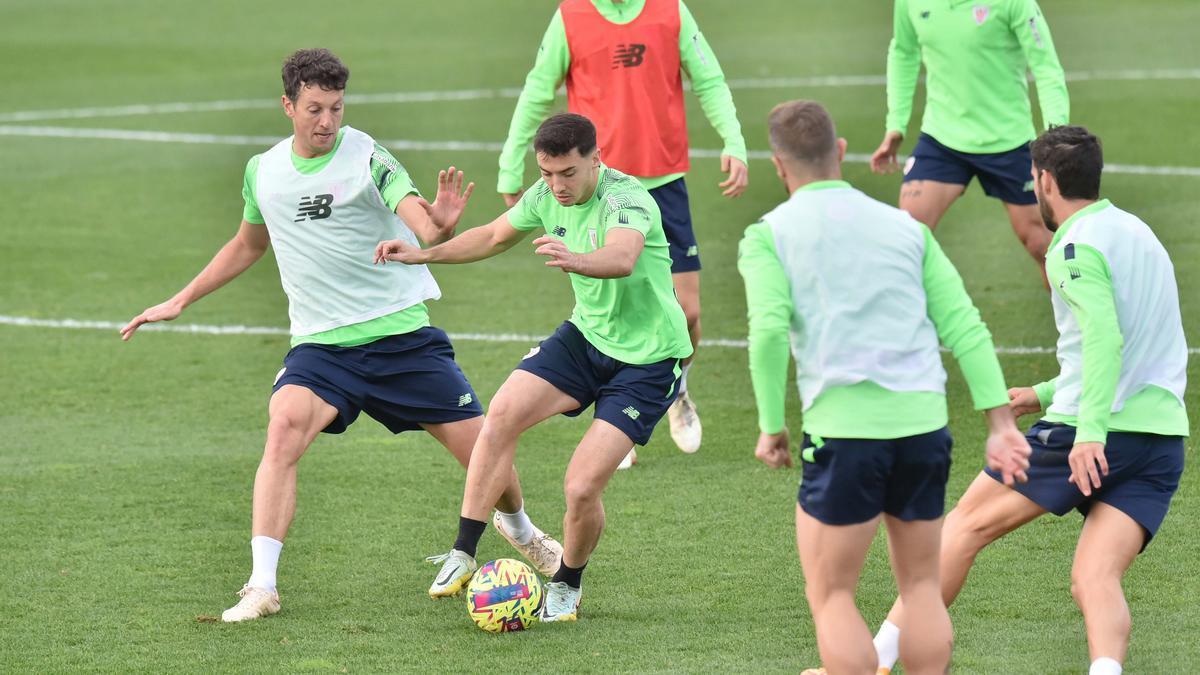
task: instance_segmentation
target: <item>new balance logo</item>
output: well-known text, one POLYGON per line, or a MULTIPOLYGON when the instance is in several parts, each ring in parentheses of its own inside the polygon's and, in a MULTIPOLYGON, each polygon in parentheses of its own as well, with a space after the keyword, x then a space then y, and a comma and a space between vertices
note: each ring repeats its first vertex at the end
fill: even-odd
POLYGON ((618 45, 613 55, 612 70, 623 67, 627 68, 640 66, 644 61, 644 55, 647 48, 645 44, 622 44, 618 45))
POLYGON ((631 419, 636 420, 640 417, 640 413, 635 407, 629 406, 621 411, 625 414, 631 419))
POLYGON ((467 393, 460 396, 458 400, 458 407, 463 407, 468 405, 472 403, 474 399, 471 393, 467 393))
POLYGON ((698 245, 689 246, 686 252, 686 257, 694 257, 698 255, 698 245))
POLYGON ((552 234, 558 237, 564 237, 566 234, 566 228, 561 226, 557 226, 552 229, 552 234))
POLYGON ((320 194, 313 197, 304 196, 299 204, 299 210, 293 222, 300 222, 306 220, 317 220, 329 218, 332 212, 331 205, 334 196, 330 194, 320 194))

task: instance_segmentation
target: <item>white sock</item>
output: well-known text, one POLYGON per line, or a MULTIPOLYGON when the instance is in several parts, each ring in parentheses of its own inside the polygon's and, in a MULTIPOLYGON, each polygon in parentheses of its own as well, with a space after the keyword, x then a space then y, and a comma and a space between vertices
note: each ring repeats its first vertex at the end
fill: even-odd
POLYGON ((251 543, 253 563, 253 570, 247 585, 274 591, 276 587, 276 575, 278 562, 283 543, 270 537, 260 535, 252 538, 251 543))
POLYGON ((688 373, 693 363, 689 363, 681 366, 681 372, 678 395, 681 396, 687 393, 687 381, 688 373))
POLYGON ((523 545, 528 543, 532 539, 534 532, 534 526, 530 519, 524 510, 523 506, 515 513, 505 513, 497 509, 500 518, 506 532, 515 539, 518 543, 523 545))
POLYGON ((899 656, 899 647, 900 631, 899 627, 889 621, 885 620, 873 640, 878 659, 878 667, 892 669, 898 660, 899 656))
POLYGON ((1090 667, 1089 675, 1121 675, 1123 670, 1122 665, 1114 659, 1107 657, 1101 657, 1093 661, 1090 667))

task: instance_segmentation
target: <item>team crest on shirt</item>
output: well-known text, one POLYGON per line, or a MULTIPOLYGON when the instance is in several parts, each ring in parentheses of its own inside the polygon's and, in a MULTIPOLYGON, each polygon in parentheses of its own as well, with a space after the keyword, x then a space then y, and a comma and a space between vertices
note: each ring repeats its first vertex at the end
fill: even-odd
POLYGON ((982 25, 987 19, 990 13, 990 5, 975 5, 973 8, 973 15, 977 25, 982 25))

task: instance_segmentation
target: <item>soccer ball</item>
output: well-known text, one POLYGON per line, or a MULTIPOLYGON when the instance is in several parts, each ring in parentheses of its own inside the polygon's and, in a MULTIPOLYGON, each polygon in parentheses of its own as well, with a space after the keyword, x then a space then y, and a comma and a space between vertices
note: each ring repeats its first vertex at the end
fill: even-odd
POLYGON ((524 630, 538 620, 544 600, 542 583, 536 574, 524 563, 513 559, 500 559, 484 564, 474 575, 467 589, 466 600, 468 613, 477 626, 489 632, 504 632, 524 630))

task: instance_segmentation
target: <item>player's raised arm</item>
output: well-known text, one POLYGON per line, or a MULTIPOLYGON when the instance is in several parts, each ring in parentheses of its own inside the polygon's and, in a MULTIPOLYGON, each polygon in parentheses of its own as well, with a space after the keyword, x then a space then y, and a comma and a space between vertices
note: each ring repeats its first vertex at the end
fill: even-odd
POLYGON ((142 324, 173 320, 189 305, 226 284, 247 269, 264 254, 270 243, 266 226, 243 220, 236 235, 222 247, 205 268, 186 286, 169 300, 146 309, 120 330, 122 340, 128 340, 142 324))
POLYGON ((397 214, 425 245, 435 245, 451 239, 474 188, 474 182, 467 183, 464 189, 464 173, 451 165, 448 169, 439 171, 437 194, 432 204, 416 193, 409 194, 398 203, 395 210, 397 214))
POLYGON ((407 264, 420 264, 433 263, 452 264, 469 263, 488 258, 508 250, 528 233, 517 229, 510 224, 506 213, 487 225, 474 228, 443 243, 428 249, 421 249, 400 239, 380 242, 376 248, 374 263, 399 262, 407 264))

